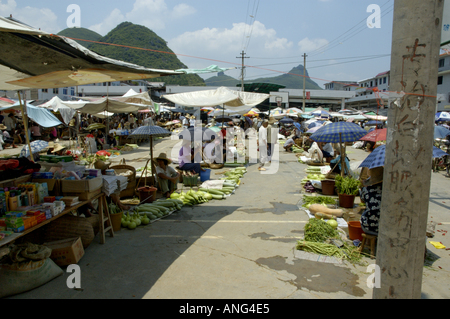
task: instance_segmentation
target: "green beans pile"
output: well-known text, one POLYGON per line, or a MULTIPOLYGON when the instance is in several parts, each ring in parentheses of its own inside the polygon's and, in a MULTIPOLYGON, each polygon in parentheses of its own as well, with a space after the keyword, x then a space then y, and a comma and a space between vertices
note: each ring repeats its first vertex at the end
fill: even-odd
POLYGON ((311 218, 305 226, 304 231, 305 236, 304 237, 305 241, 322 243, 331 238, 338 238, 340 233, 324 221, 320 219, 315 218, 311 218))

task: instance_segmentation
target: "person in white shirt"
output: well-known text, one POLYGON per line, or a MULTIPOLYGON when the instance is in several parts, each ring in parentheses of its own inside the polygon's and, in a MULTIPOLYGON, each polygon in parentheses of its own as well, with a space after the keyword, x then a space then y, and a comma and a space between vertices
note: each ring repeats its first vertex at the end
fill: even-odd
POLYGON ((11 112, 7 117, 4 118, 3 123, 6 127, 6 129, 10 135, 13 135, 14 133, 13 131, 15 127, 15 123, 13 119, 13 115, 14 116, 11 112))
POLYGON ((183 128, 188 128, 189 126, 189 122, 187 117, 189 116, 185 115, 187 116, 183 118, 182 123, 183 128))
POLYGON ((195 122, 196 120, 195 116, 191 116, 189 123, 190 127, 194 127, 195 126, 195 122))
POLYGON ((258 169, 260 171, 267 171, 264 167, 265 163, 268 162, 268 144, 267 131, 267 127, 269 123, 268 120, 264 120, 260 128, 259 129, 259 138, 258 143, 260 155, 260 165, 258 169))
POLYGON ((332 143, 326 143, 320 142, 322 143, 318 143, 321 150, 324 158, 333 158, 334 156, 334 150, 331 144, 332 143))

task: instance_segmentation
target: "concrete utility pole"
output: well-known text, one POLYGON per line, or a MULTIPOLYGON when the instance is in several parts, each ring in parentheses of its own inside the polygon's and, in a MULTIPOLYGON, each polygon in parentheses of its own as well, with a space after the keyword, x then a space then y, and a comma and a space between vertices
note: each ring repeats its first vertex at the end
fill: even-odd
POLYGON ((241 53, 241 57, 236 57, 242 59, 242 63, 241 76, 241 90, 243 93, 244 89, 244 75, 245 65, 244 60, 249 58, 251 57, 245 57, 246 54, 243 50, 241 53))
POLYGON ((304 60, 304 66, 303 83, 303 107, 302 111, 305 112, 306 108, 306 56, 307 58, 306 52, 303 56, 304 60))
POLYGON ((373 299, 421 299, 421 293, 429 202, 431 171, 431 164, 436 104, 438 67, 444 0, 395 0, 392 45, 390 92, 395 92, 401 96, 390 100, 386 155, 376 264, 380 267, 380 288, 373 288, 373 299))

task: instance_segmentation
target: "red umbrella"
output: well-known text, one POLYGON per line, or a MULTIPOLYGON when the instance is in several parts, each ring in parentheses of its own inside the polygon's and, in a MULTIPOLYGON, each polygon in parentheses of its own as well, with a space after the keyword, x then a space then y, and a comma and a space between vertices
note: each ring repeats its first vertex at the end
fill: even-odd
POLYGON ((359 140, 364 141, 373 141, 371 142, 385 141, 386 139, 387 133, 387 129, 385 128, 383 129, 376 129, 366 135, 359 140))

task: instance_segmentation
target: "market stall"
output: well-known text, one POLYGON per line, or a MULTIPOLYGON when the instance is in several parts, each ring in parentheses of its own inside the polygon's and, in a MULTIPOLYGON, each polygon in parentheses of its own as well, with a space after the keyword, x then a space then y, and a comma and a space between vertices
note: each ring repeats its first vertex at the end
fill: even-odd
MULTIPOLYGON (((76 237, 73 232, 79 222, 90 223, 90 218, 69 215, 75 209, 85 208, 90 204, 97 203, 98 217, 94 216, 100 235, 100 242, 105 243, 105 232, 113 235, 112 220, 105 197, 111 190, 109 186, 114 185, 114 178, 105 182, 100 171, 87 168, 83 165, 76 165, 71 157, 51 155, 45 159, 41 158, 41 167, 24 177, 31 179, 15 186, 16 177, 11 188, 0 190, 1 213, 0 218, 0 273, 1 297, 19 293, 37 287, 29 284, 30 278, 40 286, 55 277, 42 276, 48 273, 48 268, 57 269, 57 275, 63 272, 56 264, 65 265, 59 256, 50 253, 59 250, 51 243, 41 243, 40 237, 33 237, 32 252, 48 251, 34 264, 27 259, 18 258, 17 252, 21 251, 20 241, 38 235, 42 229, 45 236, 54 235, 53 242, 60 235, 64 240, 69 235, 76 237), (45 244, 52 249, 41 249, 45 244), (27 270, 31 270, 38 278, 34 277, 27 270), (8 287, 12 282, 15 287, 8 287), (28 262, 25 266, 20 262, 28 262), (11 273, 14 279, 10 280, 11 273)), ((47 109, 26 105, 22 99, 20 90, 67 87, 95 83, 142 79, 171 75, 185 74, 177 71, 151 69, 99 55, 89 50, 72 40, 33 28, 12 19, 0 17, 0 39, 2 46, 0 53, 0 89, 18 91, 19 105, 24 118, 25 131, 27 131, 27 115, 38 123, 43 117, 46 122, 54 120, 54 125, 61 125, 47 109)), ((113 112, 132 112, 141 109, 143 105, 131 105, 136 93, 116 100, 106 99, 84 102, 63 103, 72 105, 75 110, 92 114, 97 114, 104 111, 113 112)), ((64 242, 63 249, 77 254, 77 258, 70 261, 75 265, 83 255, 77 243, 79 238, 68 238, 72 241, 64 242)), ((94 225, 89 225, 89 240, 95 238, 94 225)), ((27 133, 26 135, 29 153, 33 153, 27 133)), ((68 262, 67 252, 64 256, 68 262)))

